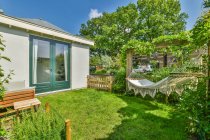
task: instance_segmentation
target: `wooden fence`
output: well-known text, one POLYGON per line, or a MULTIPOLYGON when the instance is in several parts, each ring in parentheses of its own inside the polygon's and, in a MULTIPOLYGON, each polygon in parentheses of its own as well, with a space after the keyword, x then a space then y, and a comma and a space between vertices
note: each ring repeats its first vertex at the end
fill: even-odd
POLYGON ((107 75, 88 75, 87 80, 87 87, 89 88, 93 88, 95 89, 108 91, 112 92, 112 85, 114 80, 113 76, 107 75))

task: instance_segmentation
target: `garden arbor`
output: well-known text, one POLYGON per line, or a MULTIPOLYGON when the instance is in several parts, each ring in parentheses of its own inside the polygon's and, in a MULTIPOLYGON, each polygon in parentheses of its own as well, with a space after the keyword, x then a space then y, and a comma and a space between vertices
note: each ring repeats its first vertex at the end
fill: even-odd
MULTIPOLYGON (((185 58, 190 57, 190 54, 194 51, 192 47, 192 46, 189 45, 191 42, 190 34, 187 32, 182 32, 181 34, 175 35, 161 36, 155 39, 154 39, 152 43, 135 41, 130 42, 126 45, 123 48, 126 53, 126 76, 128 79, 131 72, 132 72, 133 60, 133 55, 136 54, 143 55, 147 55, 151 56, 152 54, 156 52, 161 53, 164 55, 163 58, 164 65, 162 66, 167 66, 167 53, 171 53, 174 56, 180 60, 177 61, 182 62, 179 64, 182 64, 185 59, 185 58)), ((189 77, 188 73, 180 73, 178 77, 183 78, 183 76, 185 77, 189 77)), ((168 102, 168 98, 169 94, 166 94, 166 103, 168 102)), ((193 76, 191 72, 191 77, 197 77, 196 74, 193 74, 193 76)), ((175 82, 173 85, 177 82, 180 83, 180 80, 176 81, 175 82)), ((128 82, 127 84, 127 91, 128 89, 128 82)), ((137 89, 133 90, 136 91, 137 91, 137 89)), ((185 78, 184 81, 186 80, 185 78)), ((167 91, 168 92, 171 90, 167 91)))
MULTIPOLYGON (((161 36, 155 39, 154 39, 152 43, 135 41, 129 43, 123 47, 124 52, 126 52, 126 58, 127 56, 126 63, 126 77, 129 78, 131 71, 132 73, 133 60, 133 58, 132 60, 134 54, 145 55, 150 55, 154 53, 154 52, 158 52, 164 54, 164 58, 163 59, 165 66, 167 66, 167 53, 170 53, 179 59, 180 64, 181 64, 187 59, 185 58, 189 58, 191 53, 195 50, 196 50, 194 46, 194 49, 190 44, 192 41, 190 37, 190 33, 186 32, 182 32, 181 34, 175 35, 161 36)), ((180 78, 191 77, 198 77, 203 76, 203 74, 197 73, 176 73, 176 75, 172 81, 175 80, 175 82, 176 83, 172 83, 172 85, 180 84, 180 78), (175 77, 179 76, 178 77, 178 82, 175 77)), ((130 86, 129 85, 129 79, 127 79, 126 88, 127 91, 130 86)), ((166 96, 166 104, 168 101, 168 97, 169 95, 167 92, 166 96)), ((142 88, 140 87, 136 87, 135 92, 138 90, 141 91, 139 88, 142 88)), ((166 88, 168 92, 171 92, 171 89, 166 88)), ((153 90, 156 91, 156 90, 157 89, 153 90)))
POLYGON ((132 40, 126 45, 123 48, 124 53, 126 53, 126 76, 127 78, 132 71, 133 62, 133 58, 132 60, 134 54, 151 56, 153 54, 156 52, 158 52, 164 55, 163 60, 164 65, 162 66, 167 66, 167 53, 173 53, 171 54, 177 57, 180 57, 181 60, 179 61, 183 61, 183 53, 187 53, 188 55, 193 51, 189 46, 190 42, 192 41, 190 37, 190 33, 186 32, 183 32, 177 35, 171 35, 161 36, 155 39, 154 39, 152 43, 146 42, 141 42, 137 40, 132 40))

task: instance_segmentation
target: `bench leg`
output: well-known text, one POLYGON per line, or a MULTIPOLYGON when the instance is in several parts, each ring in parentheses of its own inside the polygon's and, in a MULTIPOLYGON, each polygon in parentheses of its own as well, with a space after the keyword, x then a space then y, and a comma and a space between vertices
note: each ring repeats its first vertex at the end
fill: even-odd
POLYGON ((35 112, 37 112, 40 106, 41 105, 35 105, 34 108, 35 112))
POLYGON ((18 119, 19 115, 19 110, 16 110, 16 116, 18 119))
POLYGON ((19 123, 20 120, 20 113, 19 109, 17 110, 16 111, 16 118, 19 123))

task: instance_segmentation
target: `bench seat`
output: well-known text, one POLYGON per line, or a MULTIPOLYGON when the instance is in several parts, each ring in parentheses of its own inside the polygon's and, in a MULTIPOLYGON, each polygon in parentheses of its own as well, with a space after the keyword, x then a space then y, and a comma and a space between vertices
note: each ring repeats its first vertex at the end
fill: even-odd
POLYGON ((36 98, 32 99, 16 102, 14 104, 14 109, 16 110, 20 110, 24 108, 28 108, 32 106, 36 106, 41 104, 41 102, 36 98))
POLYGON ((35 97, 35 89, 33 88, 27 88, 29 89, 25 89, 14 91, 12 91, 6 92, 3 98, 3 100, 0 100, 0 107, 1 109, 5 109, 8 111, 0 112, 0 117, 4 116, 4 115, 12 113, 18 111, 16 110, 21 110, 26 109, 30 107, 37 106, 38 106, 42 103, 36 98, 35 97))

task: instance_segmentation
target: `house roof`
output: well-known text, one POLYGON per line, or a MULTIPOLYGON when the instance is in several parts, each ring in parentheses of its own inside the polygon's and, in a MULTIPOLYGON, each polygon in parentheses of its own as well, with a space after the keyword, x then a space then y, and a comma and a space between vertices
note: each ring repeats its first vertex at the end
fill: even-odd
POLYGON ((23 18, 18 18, 27 22, 28 22, 39 25, 45 27, 60 31, 61 32, 62 32, 69 33, 67 32, 53 24, 46 21, 42 19, 37 19, 23 18))
POLYGON ((90 40, 86 39, 85 38, 74 35, 73 35, 62 29, 44 20, 40 19, 21 18, 13 17, 5 15, 0 13, 0 23, 9 25, 9 27, 16 27, 24 29, 28 31, 33 31, 48 35, 49 35, 61 38, 72 41, 73 42, 77 42, 82 44, 91 45, 91 46, 94 45, 94 42, 90 40))

